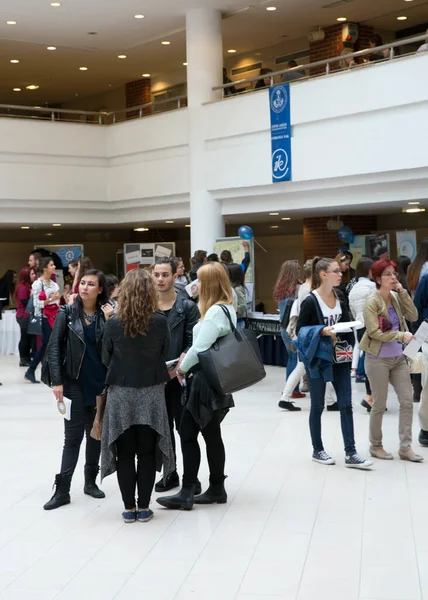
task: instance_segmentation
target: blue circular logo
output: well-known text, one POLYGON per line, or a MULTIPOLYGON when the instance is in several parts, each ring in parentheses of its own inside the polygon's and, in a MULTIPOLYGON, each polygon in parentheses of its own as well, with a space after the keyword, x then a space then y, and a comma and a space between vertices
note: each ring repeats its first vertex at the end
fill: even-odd
POLYGON ((288 95, 285 86, 275 86, 271 99, 271 108, 274 113, 279 114, 286 108, 288 101, 288 95))
POLYGON ((277 179, 281 179, 287 174, 289 169, 288 164, 289 166, 289 160, 288 153, 283 149, 277 149, 272 156, 272 170, 273 178, 277 179))

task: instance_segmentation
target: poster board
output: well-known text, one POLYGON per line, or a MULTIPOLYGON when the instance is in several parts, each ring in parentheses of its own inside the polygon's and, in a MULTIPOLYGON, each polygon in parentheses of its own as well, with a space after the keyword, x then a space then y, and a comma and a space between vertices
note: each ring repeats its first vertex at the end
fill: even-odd
MULTIPOLYGON (((229 238, 220 238, 215 241, 213 253, 214 252, 220 257, 222 250, 229 250, 232 255, 233 262, 234 262, 240 265, 244 256, 244 249, 242 245, 242 239, 238 237, 231 237, 229 238)), ((249 240, 244 240, 249 242, 250 263, 245 276, 245 284, 247 296, 247 304, 248 310, 253 311, 255 307, 255 264, 254 239, 249 240)))
POLYGON ((35 250, 46 250, 52 254, 56 254, 62 264, 62 269, 55 269, 56 282, 60 289, 61 293, 63 292, 65 283, 72 284, 73 280, 68 273, 68 266, 70 262, 80 259, 84 254, 84 247, 80 244, 65 244, 47 245, 43 243, 33 245, 35 250))
POLYGON ((349 247, 350 252, 355 256, 351 266, 355 268, 358 261, 361 256, 368 256, 378 261, 381 257, 390 256, 390 235, 387 233, 374 233, 376 234, 364 235, 359 235, 355 236, 354 241, 349 247))
POLYGON ((123 253, 124 261, 124 271, 126 272, 138 268, 146 268, 154 263, 156 259, 161 257, 168 258, 174 257, 176 254, 176 247, 175 242, 161 242, 157 243, 128 243, 124 244, 124 249, 123 253))
POLYGON ((412 262, 416 256, 417 252, 417 244, 416 231, 396 231, 397 247, 397 256, 407 256, 412 262))

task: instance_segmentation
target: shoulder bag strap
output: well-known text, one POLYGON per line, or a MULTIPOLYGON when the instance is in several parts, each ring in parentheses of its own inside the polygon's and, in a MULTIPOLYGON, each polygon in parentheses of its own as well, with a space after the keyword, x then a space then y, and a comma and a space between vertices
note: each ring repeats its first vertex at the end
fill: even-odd
POLYGON ((324 318, 321 308, 319 304, 318 299, 314 293, 310 291, 310 296, 311 296, 315 305, 316 310, 320 326, 321 325, 325 325, 324 318))
POLYGON ((229 321, 231 327, 232 333, 235 333, 236 328, 233 324, 231 319, 229 311, 224 305, 220 304, 218 304, 224 313, 227 317, 229 321))

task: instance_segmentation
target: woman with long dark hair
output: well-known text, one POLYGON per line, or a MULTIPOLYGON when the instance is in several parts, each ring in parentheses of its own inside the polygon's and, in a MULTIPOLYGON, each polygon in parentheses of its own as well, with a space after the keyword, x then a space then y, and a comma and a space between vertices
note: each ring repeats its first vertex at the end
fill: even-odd
POLYGON ((232 287, 236 295, 237 301, 236 311, 237 315, 237 328, 245 328, 247 311, 247 303, 245 285, 245 276, 240 264, 234 263, 224 264, 229 276, 232 287))
MULTIPOLYGON (((372 462, 363 458, 357 453, 355 443, 350 369, 351 370, 352 353, 348 349, 354 341, 354 332, 341 334, 347 345, 338 355, 335 347, 338 342, 334 327, 337 323, 351 321, 346 301, 342 293, 336 290, 340 285, 342 277, 342 270, 336 260, 329 258, 316 258, 313 262, 312 291, 302 304, 296 328, 299 335, 299 351, 305 343, 312 348, 315 341, 325 354, 331 353, 331 360, 325 362, 332 365, 330 376, 327 369, 321 372, 317 363, 312 370, 307 368, 311 402, 309 422, 313 449, 312 461, 326 465, 332 465, 336 462, 324 449, 321 432, 321 418, 325 403, 326 380, 332 380, 336 393, 340 414, 345 453, 345 467, 364 469, 371 467, 372 462), (300 334, 302 327, 306 330, 300 334)), ((316 353, 311 349, 311 356, 316 353)))
POLYGON ((96 396, 104 390, 106 371, 101 359, 102 343, 106 319, 113 315, 113 308, 108 302, 105 286, 105 278, 102 272, 95 270, 89 270, 79 283, 79 293, 72 306, 63 306, 58 313, 47 349, 47 364, 44 368, 43 381, 51 384, 60 409, 63 405, 65 397, 72 401, 71 420, 64 419, 65 436, 60 473, 55 476, 55 491, 50 501, 44 505, 44 510, 51 510, 70 503, 70 487, 73 474, 78 461, 80 446, 86 432, 86 452, 84 493, 96 498, 104 498, 105 494, 96 486, 96 478, 99 470, 100 442, 90 437, 95 415, 96 396), (49 374, 50 382, 44 373, 49 374))
POLYGON ((102 479, 116 471, 125 511, 121 514, 125 523, 149 521, 154 515, 149 506, 155 480, 156 469, 164 472, 164 478, 175 469, 175 463, 165 399, 165 384, 170 378, 166 363, 170 340, 167 316, 157 311, 158 300, 156 290, 151 277, 146 271, 137 269, 127 273, 122 283, 117 315, 106 324, 102 357, 107 369, 108 398, 103 423, 101 474, 102 479))
POLYGON ((31 270, 29 267, 25 267, 20 271, 17 288, 15 293, 16 303, 16 319, 21 331, 19 346, 20 361, 19 365, 23 367, 29 367, 30 363, 30 358, 32 349, 35 345, 35 336, 28 334, 29 315, 26 311, 26 308, 31 296, 31 288, 32 284, 31 275, 31 270))
POLYGON ((37 367, 44 357, 59 306, 60 297, 59 286, 51 278, 56 269, 54 261, 51 257, 44 257, 40 259, 38 271, 39 277, 32 285, 32 294, 34 310, 34 316, 41 317, 42 331, 42 344, 33 357, 25 374, 24 379, 34 384, 41 383, 36 380, 35 373, 37 367))
MULTIPOLYGON (((273 295, 274 299, 278 302, 278 306, 280 313, 280 321, 282 322, 288 303, 292 303, 297 298, 300 286, 299 275, 300 277, 300 266, 297 260, 287 260, 282 265, 274 288, 273 295)), ((290 336, 287 332, 285 328, 281 327, 281 335, 287 350, 288 357, 286 371, 286 381, 296 367, 298 362, 297 351, 290 336)), ((307 396, 299 391, 299 385, 298 383, 291 396, 292 399, 281 407, 291 411, 299 411, 301 407, 295 407, 292 400, 303 398, 307 396)))
POLYGON ((407 279, 407 275, 408 269, 411 263, 410 257, 404 255, 400 255, 397 259, 397 267, 398 279, 401 284, 406 291, 408 291, 407 279))
POLYGON ((186 400, 180 426, 180 433, 184 471, 182 488, 178 494, 156 499, 165 508, 191 510, 194 504, 227 503, 227 495, 224 485, 225 449, 221 434, 221 423, 229 410, 234 404, 231 394, 222 395, 215 392, 208 383, 200 367, 198 354, 210 348, 220 338, 232 332, 231 321, 236 328, 237 317, 233 304, 231 285, 225 270, 219 263, 211 262, 198 269, 201 320, 193 329, 193 343, 177 370, 177 376, 180 382, 185 385, 185 394, 186 400), (195 486, 197 485, 201 456, 198 440, 199 432, 204 437, 210 473, 210 486, 204 494, 195 496, 195 486))
POLYGON ((420 279, 425 275, 428 274, 428 238, 424 238, 420 244, 419 249, 415 258, 412 262, 408 268, 407 273, 407 285, 409 290, 411 294, 414 294, 420 279))

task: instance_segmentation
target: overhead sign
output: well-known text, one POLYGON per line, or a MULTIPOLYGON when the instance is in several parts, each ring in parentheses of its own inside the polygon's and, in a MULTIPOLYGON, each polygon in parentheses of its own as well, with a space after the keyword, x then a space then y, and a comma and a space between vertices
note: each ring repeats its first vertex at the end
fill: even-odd
POLYGON ((292 180, 291 129, 290 96, 290 85, 286 83, 269 88, 270 117, 271 125, 271 150, 272 172, 272 179, 273 183, 292 180))

